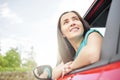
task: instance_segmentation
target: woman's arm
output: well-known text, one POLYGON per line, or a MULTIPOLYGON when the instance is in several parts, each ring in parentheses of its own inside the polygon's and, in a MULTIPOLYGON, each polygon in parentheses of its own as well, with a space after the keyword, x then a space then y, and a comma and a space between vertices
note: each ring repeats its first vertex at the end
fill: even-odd
POLYGON ((62 61, 61 64, 60 64, 56 67, 53 69, 52 74, 52 79, 55 80, 56 80, 61 76, 64 64, 62 61))
POLYGON ((100 57, 102 41, 102 37, 99 33, 95 32, 92 33, 88 36, 88 40, 86 45, 80 52, 76 58, 72 63, 70 66, 72 71, 73 70, 81 67, 88 65, 92 63, 94 63, 98 61, 100 57))

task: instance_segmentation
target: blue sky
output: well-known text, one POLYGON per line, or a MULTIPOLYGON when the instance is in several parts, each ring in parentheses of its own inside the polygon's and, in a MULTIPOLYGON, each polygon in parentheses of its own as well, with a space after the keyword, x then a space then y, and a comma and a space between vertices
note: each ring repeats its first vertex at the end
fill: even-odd
POLYGON ((94 0, 51 0, 53 1, 47 0, 0 0, 0 40, 1 52, 4 53, 12 47, 14 47, 12 48, 18 47, 20 52, 21 52, 22 57, 27 57, 27 53, 30 49, 32 45, 34 48, 34 53, 35 51, 34 57, 38 65, 47 64, 54 66, 56 62, 57 46, 57 25, 57 21, 61 13, 62 13, 65 11, 75 10, 81 14, 83 16, 85 12, 88 8, 92 2, 94 0))

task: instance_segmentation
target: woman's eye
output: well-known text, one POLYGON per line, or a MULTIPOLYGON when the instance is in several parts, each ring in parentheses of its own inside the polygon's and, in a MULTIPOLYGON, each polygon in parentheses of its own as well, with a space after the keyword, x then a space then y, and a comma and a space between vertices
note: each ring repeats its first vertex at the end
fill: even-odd
POLYGON ((67 21, 66 21, 62 24, 67 24, 69 22, 67 21))
POLYGON ((79 20, 79 18, 75 17, 73 17, 73 20, 79 20))

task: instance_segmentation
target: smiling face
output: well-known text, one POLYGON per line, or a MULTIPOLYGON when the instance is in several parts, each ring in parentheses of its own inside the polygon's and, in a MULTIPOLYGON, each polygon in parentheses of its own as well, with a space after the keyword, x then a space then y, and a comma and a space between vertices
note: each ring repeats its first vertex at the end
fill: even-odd
POLYGON ((63 36, 64 36, 68 39, 73 39, 71 38, 79 37, 83 36, 84 30, 83 25, 78 16, 73 12, 71 12, 64 14, 61 18, 60 25, 61 23, 61 29, 63 36))

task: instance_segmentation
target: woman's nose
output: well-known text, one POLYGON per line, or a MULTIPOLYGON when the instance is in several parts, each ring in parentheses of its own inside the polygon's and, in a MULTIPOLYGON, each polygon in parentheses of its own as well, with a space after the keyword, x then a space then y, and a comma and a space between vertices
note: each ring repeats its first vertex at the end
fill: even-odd
POLYGON ((77 25, 72 21, 71 20, 70 26, 72 26, 77 25))

